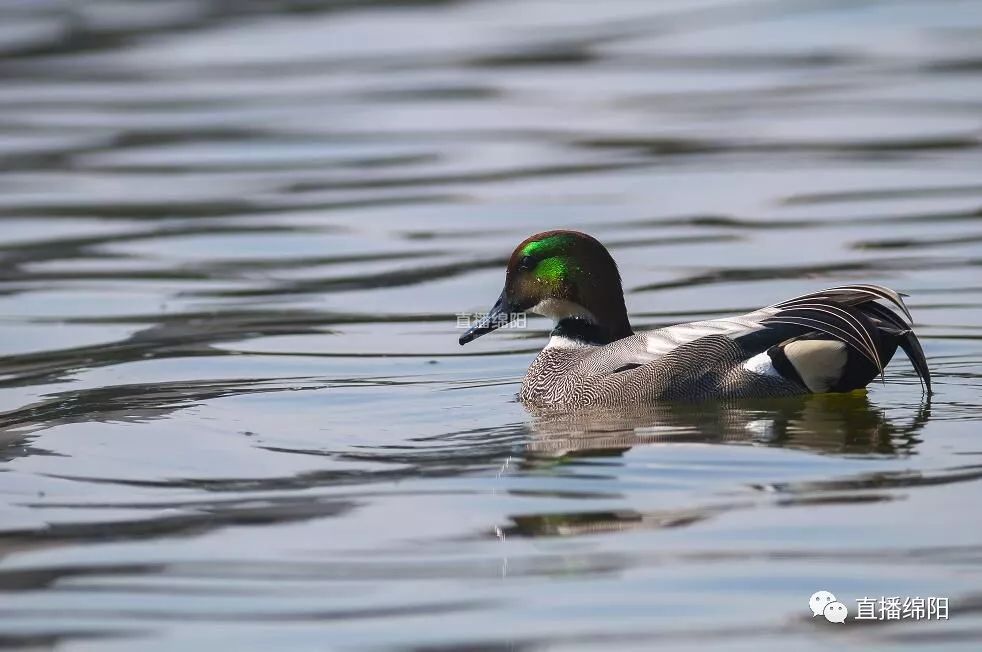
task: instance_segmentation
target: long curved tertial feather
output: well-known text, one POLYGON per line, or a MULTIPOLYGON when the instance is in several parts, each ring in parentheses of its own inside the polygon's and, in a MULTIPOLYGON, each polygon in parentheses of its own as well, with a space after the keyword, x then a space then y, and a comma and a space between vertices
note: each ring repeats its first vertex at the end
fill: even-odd
POLYGON ((879 373, 883 374, 883 365, 878 351, 879 336, 874 324, 858 310, 850 306, 838 305, 828 300, 813 300, 796 302, 789 307, 783 307, 774 314, 760 321, 763 325, 778 324, 794 325, 826 334, 844 342, 869 360, 875 367, 879 373))
POLYGON ((876 303, 870 302, 862 306, 861 310, 869 316, 886 324, 894 328, 899 331, 905 331, 910 329, 910 325, 893 311, 886 307, 876 303))
POLYGON ((817 300, 832 300, 836 303, 849 306, 861 305, 879 299, 885 300, 896 306, 907 318, 908 322, 912 322, 912 317, 900 293, 886 287, 872 284, 856 284, 854 285, 839 286, 795 297, 770 306, 776 308, 789 307, 794 304, 804 301, 817 300))
POLYGON ((932 394, 930 373, 927 364, 926 358, 918 339, 912 330, 907 330, 902 335, 899 341, 899 345, 904 351, 911 362, 928 396, 932 394))
POLYGON ((815 330, 840 339, 874 364, 882 377, 883 367, 879 354, 880 331, 898 337, 898 345, 904 350, 928 395, 932 392, 930 374, 924 353, 919 341, 911 328, 912 318, 901 294, 883 286, 868 284, 858 284, 832 288, 796 297, 770 306, 778 311, 763 320, 762 324, 787 324, 815 330), (906 320, 891 309, 875 301, 885 300, 902 312, 906 320))

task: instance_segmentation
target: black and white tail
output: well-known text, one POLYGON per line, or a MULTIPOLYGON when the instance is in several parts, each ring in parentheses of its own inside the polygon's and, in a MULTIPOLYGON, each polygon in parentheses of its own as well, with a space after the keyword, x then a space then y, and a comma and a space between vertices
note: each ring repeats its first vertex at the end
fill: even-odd
POLYGON ((902 348, 912 364, 927 394, 931 394, 930 374, 922 348, 911 327, 910 314, 900 294, 886 287, 862 284, 836 287, 804 295, 770 306, 774 313, 762 320, 761 324, 778 331, 783 339, 766 350, 775 368, 782 375, 800 383, 813 392, 843 392, 864 387, 883 371, 898 347, 902 348), (903 313, 903 317, 882 304, 878 300, 887 301, 903 313))

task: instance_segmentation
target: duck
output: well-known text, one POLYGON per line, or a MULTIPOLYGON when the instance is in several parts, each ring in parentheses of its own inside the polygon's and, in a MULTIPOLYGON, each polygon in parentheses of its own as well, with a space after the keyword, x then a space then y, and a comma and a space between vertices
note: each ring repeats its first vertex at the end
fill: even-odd
POLYGON ((583 232, 561 229, 533 234, 518 245, 509 258, 503 290, 491 309, 458 338, 462 346, 529 313, 545 316, 555 323, 547 343, 528 368, 518 396, 525 405, 543 408, 571 408, 678 401, 772 398, 808 394, 845 393, 862 390, 882 373, 900 347, 911 362, 927 397, 931 395, 931 377, 922 347, 913 330, 911 315, 899 292, 877 284, 842 285, 790 298, 748 313, 635 332, 628 317, 620 273, 615 260, 600 241, 583 232))

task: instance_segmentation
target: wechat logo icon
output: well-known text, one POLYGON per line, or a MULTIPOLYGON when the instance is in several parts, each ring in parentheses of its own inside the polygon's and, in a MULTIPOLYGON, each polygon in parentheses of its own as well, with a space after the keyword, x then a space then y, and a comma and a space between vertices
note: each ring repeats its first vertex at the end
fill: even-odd
POLYGON ((843 603, 838 601, 832 593, 823 589, 812 594, 809 600, 809 606, 813 615, 812 617, 823 615, 829 622, 843 624, 848 616, 848 611, 846 607, 843 603))

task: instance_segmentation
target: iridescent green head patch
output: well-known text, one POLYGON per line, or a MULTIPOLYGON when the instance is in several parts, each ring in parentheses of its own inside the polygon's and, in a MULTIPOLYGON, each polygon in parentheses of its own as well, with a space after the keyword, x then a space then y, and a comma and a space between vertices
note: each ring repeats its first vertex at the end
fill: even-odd
POLYGON ((542 261, 535 267, 534 272, 537 278, 552 283, 558 283, 568 276, 569 268, 565 258, 558 257, 551 257, 542 261))
POLYGON ((544 256, 550 254, 554 254, 563 252, 567 246, 573 243, 575 239, 573 236, 566 234, 557 234, 526 244, 520 253, 524 256, 544 256))
POLYGON ((568 233, 557 233, 525 244, 518 253, 522 256, 522 268, 530 270, 533 277, 539 281, 555 288, 567 280, 579 270, 579 266, 571 254, 577 243, 577 239, 575 235, 568 233))

